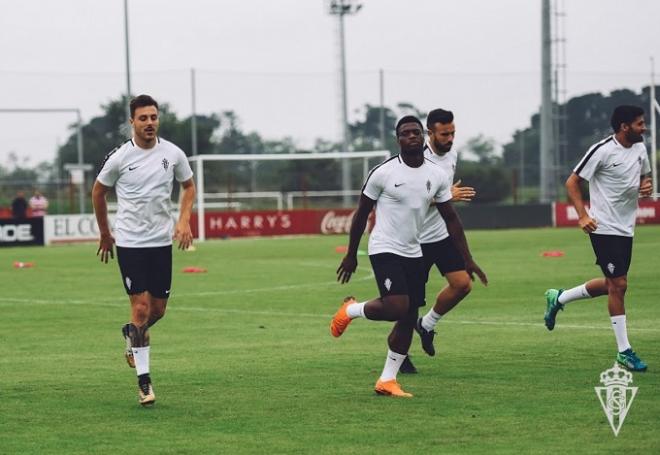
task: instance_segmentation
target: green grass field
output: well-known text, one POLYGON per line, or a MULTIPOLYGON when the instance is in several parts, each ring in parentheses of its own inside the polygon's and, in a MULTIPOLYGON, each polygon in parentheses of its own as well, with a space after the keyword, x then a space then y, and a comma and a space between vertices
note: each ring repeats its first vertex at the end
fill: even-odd
MULTIPOLYGON (((129 307, 115 262, 106 266, 97 261, 95 245, 0 249, 0 453, 76 454, 127 453, 353 453, 660 453, 660 306, 658 300, 660 257, 660 227, 638 227, 627 296, 629 336, 634 348, 649 365, 649 372, 634 374, 634 385, 640 388, 619 435, 615 438, 594 391, 602 371, 612 366, 616 349, 604 298, 572 303, 559 315, 556 330, 548 333, 542 322, 546 287, 569 287, 599 275, 587 237, 576 229, 477 231, 467 233, 476 259, 490 277, 488 289, 476 283, 472 295, 438 324, 437 357, 425 357, 416 338, 411 351, 420 374, 398 377, 413 399, 396 399, 374 395, 373 386, 383 366, 390 323, 356 320, 339 340, 329 336, 328 323, 343 296, 374 297, 377 290, 365 255, 352 282, 342 287, 335 282, 335 271, 341 258, 334 247, 347 244, 347 236, 214 241, 197 245, 197 251, 175 253, 173 291, 167 316, 151 330, 151 370, 158 401, 152 410, 139 407, 134 372, 125 365, 120 327, 128 319, 129 307), (207 267, 207 274, 181 274, 184 266, 207 267), (13 269, 12 261, 34 261, 35 269, 13 269), (545 250, 564 250, 562 258, 542 258, 545 250)), ((443 283, 437 273, 426 292, 431 299, 443 283)))

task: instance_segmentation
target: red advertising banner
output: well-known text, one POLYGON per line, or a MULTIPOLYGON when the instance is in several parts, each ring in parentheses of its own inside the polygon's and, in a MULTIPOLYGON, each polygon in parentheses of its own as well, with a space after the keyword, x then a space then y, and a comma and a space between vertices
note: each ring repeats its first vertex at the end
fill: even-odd
MULTIPOLYGON (((247 236, 268 236, 306 234, 348 234, 354 210, 350 209, 334 209, 329 210, 246 211, 230 212, 205 212, 205 219, 206 238, 242 237, 247 236)), ((193 213, 190 224, 194 235, 197 237, 197 213, 193 213)))
MULTIPOLYGON (((660 201, 640 200, 637 215, 636 224, 660 224, 660 201)), ((558 202, 554 204, 554 216, 555 226, 559 227, 578 226, 578 216, 576 211, 572 204, 558 202)))

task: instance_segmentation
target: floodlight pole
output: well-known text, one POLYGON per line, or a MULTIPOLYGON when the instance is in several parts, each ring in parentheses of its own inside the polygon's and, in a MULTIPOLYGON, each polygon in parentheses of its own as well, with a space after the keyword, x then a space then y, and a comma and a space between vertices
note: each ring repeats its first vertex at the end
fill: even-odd
POLYGON ((384 73, 383 69, 379 69, 379 86, 380 110, 379 114, 380 132, 380 147, 386 150, 385 114, 384 89, 384 73))
POLYGON ((125 52, 126 76, 127 91, 126 96, 126 126, 128 129, 129 118, 130 120, 130 114, 131 86, 130 54, 129 37, 128 10, 128 0, 124 0, 124 18, 125 52))
MULTIPOLYGON (((83 153, 82 130, 82 121, 81 114, 79 109, 76 110, 77 116, 77 140, 78 162, 79 166, 83 164, 83 153)), ((85 194, 84 185, 85 181, 84 174, 84 169, 82 172, 82 181, 80 185, 79 198, 79 209, 81 214, 85 212, 85 194)))
POLYGON ((551 9, 550 0, 542 0, 542 41, 541 63, 542 69, 541 75, 542 95, 540 115, 540 157, 539 161, 540 181, 540 202, 544 203, 553 202, 556 197, 555 151, 553 121, 552 76, 552 56, 551 49, 552 45, 551 30, 551 9))
POLYGON ((191 67, 191 102, 192 106, 191 123, 191 142, 192 149, 191 151, 193 156, 198 154, 197 132, 196 113, 196 82, 195 69, 191 67))
POLYGON ((653 199, 657 200, 658 193, 657 170, 657 150, 656 117, 660 110, 660 106, 658 106, 655 95, 655 85, 654 62, 654 58, 651 56, 651 74, 650 97, 651 134, 651 157, 652 175, 653 195, 653 199))
MULTIPOLYGON (((83 157, 84 153, 83 149, 82 122, 81 112, 79 108, 17 108, 19 109, 11 108, 0 108, 0 113, 68 113, 72 112, 76 113, 77 119, 77 151, 78 165, 83 165, 83 157)), ((79 197, 79 209, 81 214, 85 213, 85 203, 84 180, 84 171, 83 173, 83 179, 81 186, 79 197)))
MULTIPOLYGON (((344 15, 351 14, 355 14, 362 8, 362 4, 358 3, 354 0, 330 0, 329 5, 329 13, 338 17, 339 34, 340 68, 341 99, 342 129, 342 153, 348 153, 350 149, 350 136, 348 122, 347 89, 346 74, 345 44, 344 29, 344 15)), ((346 159, 341 159, 342 171, 342 189, 346 191, 350 190, 351 186, 351 175, 350 162, 346 159)), ((343 197, 343 205, 347 207, 351 205, 351 196, 346 193, 343 197)))

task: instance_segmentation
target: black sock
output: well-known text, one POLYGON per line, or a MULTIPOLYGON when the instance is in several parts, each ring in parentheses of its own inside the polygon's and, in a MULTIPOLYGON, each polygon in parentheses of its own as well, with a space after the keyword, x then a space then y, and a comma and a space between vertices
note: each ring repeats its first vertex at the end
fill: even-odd
POLYGON ((138 376, 138 382, 139 386, 141 386, 146 385, 151 383, 151 381, 149 373, 145 374, 143 374, 138 376))

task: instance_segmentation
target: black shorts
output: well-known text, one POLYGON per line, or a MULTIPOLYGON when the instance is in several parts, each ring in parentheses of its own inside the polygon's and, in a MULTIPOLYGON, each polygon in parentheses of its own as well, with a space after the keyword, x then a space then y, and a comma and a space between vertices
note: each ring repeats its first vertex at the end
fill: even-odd
POLYGON ((428 282, 429 275, 431 268, 435 265, 443 276, 449 273, 466 269, 464 259, 449 236, 448 237, 440 241, 426 244, 421 244, 423 254, 425 275, 425 282, 428 282))
POLYGON ((411 310, 424 305, 425 284, 423 278, 423 260, 421 257, 417 258, 410 258, 401 256, 391 253, 382 253, 369 256, 377 283, 381 298, 390 295, 405 295, 409 296, 411 310))
POLYGON ((117 258, 124 286, 127 294, 132 295, 148 291, 153 297, 165 299, 169 297, 172 273, 172 245, 162 247, 140 248, 117 247, 117 258))
POLYGON ((599 265, 605 277, 613 278, 627 275, 631 263, 633 238, 629 237, 612 235, 589 234, 591 242, 596 258, 596 264, 599 265))

